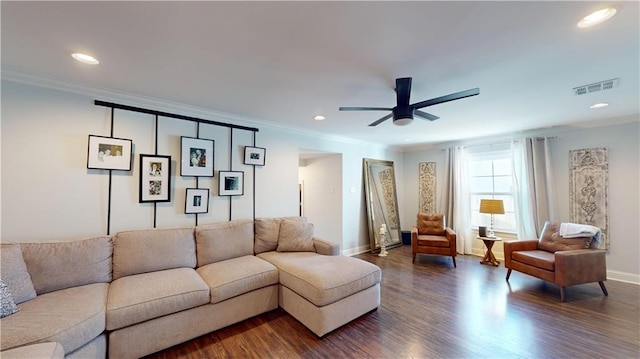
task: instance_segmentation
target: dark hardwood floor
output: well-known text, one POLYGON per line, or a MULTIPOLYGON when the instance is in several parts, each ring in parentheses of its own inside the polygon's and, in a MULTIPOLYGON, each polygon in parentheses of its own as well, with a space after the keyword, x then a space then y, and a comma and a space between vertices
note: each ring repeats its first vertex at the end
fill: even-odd
POLYGON ((381 305, 378 310, 367 314, 320 339, 280 308, 152 355, 147 358, 526 358, 640 358, 640 286, 621 282, 606 281, 609 297, 604 296, 597 283, 568 287, 566 302, 560 302, 560 287, 514 271, 509 282, 505 281, 506 270, 503 266, 491 267, 479 264, 480 258, 473 256, 457 256, 457 268, 453 268, 450 257, 420 255, 412 265, 410 246, 391 249, 387 258, 364 254, 356 256, 382 267, 381 305))

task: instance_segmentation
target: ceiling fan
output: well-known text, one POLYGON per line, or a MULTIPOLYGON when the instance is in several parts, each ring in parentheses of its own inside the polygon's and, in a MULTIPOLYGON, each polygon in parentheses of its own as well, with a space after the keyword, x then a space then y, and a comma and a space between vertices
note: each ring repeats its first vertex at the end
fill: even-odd
POLYGON ((432 121, 437 120, 439 117, 418 109, 422 108, 477 95, 479 94, 479 88, 470 89, 465 91, 458 92, 428 100, 412 104, 409 103, 410 98, 412 78, 409 77, 405 78, 397 78, 395 91, 397 96, 397 106, 392 108, 372 107, 340 107, 339 111, 391 111, 393 112, 368 125, 371 126, 376 126, 390 118, 393 117, 393 123, 399 126, 403 126, 407 125, 413 121, 414 115, 432 121))

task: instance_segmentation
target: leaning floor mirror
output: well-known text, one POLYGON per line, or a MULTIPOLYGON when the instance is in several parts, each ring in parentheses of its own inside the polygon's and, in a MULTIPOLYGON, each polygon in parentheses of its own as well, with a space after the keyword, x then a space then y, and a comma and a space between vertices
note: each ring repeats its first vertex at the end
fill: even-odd
POLYGON ((401 233, 398 206, 396 188, 394 165, 393 161, 385 161, 365 158, 363 162, 365 193, 365 199, 367 208, 368 226, 372 254, 380 252, 382 243, 381 238, 380 229, 384 223, 386 230, 384 237, 384 244, 387 249, 401 245, 401 233))

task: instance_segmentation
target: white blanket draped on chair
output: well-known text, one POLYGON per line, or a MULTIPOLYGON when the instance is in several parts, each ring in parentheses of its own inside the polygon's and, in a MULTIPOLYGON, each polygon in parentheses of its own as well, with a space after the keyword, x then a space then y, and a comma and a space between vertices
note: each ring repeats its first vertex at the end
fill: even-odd
POLYGON ((563 237, 567 238, 588 237, 592 237, 593 239, 590 248, 602 249, 603 244, 601 240, 601 229, 597 227, 585 224, 567 223, 562 222, 560 226, 559 234, 563 237))

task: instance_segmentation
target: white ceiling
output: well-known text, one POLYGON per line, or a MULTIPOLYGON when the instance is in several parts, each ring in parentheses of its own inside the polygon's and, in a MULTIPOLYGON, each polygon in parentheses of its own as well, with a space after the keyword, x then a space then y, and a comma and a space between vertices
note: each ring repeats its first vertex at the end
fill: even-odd
POLYGON ((147 97, 209 109, 310 132, 399 146, 410 146, 595 121, 605 122, 639 114, 639 53, 639 2, 616 2, 617 16, 593 28, 580 29, 575 26, 579 19, 604 3, 586 1, 552 2, 178 2, 1 2, 2 64, 3 77, 22 74, 147 97), (407 127, 397 127, 389 120, 376 127, 366 126, 387 112, 338 112, 340 106, 395 107, 394 80, 398 77, 413 77, 412 103, 479 86, 480 95, 423 109, 442 118, 434 122, 417 119, 407 127), (573 87, 620 77, 618 88, 582 96, 573 96, 573 87), (95 55, 102 62, 97 67, 74 62, 69 55, 79 51, 95 55), (588 107, 597 102, 609 102, 610 106, 596 111, 588 107), (328 117, 324 122, 311 120, 316 113, 328 117))

